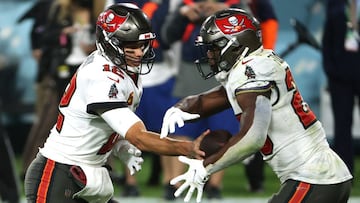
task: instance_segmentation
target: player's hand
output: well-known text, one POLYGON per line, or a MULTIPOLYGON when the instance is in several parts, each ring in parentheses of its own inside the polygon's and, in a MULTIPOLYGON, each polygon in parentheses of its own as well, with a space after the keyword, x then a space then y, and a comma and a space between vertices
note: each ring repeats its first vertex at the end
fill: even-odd
POLYGON ((129 142, 127 140, 123 139, 124 140, 117 141, 119 142, 115 145, 114 150, 115 155, 119 157, 128 168, 130 172, 131 176, 132 175, 141 170, 141 164, 142 164, 144 160, 141 156, 142 152, 137 148, 129 142))
POLYGON ((164 116, 161 130, 160 137, 160 138, 164 138, 165 137, 170 133, 174 133, 175 131, 175 125, 178 125, 178 127, 183 127, 184 125, 184 121, 193 120, 198 118, 201 116, 198 114, 193 114, 185 112, 176 107, 172 107, 168 109, 164 116))
POLYGON ((201 202, 203 191, 204 186, 206 182, 209 178, 209 174, 206 170, 203 165, 203 160, 194 159, 190 159, 184 156, 179 156, 179 161, 180 161, 189 165, 189 168, 187 172, 174 178, 170 181, 170 184, 174 185, 180 181, 184 180, 185 182, 178 188, 174 194, 175 198, 181 195, 187 188, 189 188, 186 195, 184 199, 184 202, 189 202, 194 191, 197 190, 197 193, 196 202, 201 202))

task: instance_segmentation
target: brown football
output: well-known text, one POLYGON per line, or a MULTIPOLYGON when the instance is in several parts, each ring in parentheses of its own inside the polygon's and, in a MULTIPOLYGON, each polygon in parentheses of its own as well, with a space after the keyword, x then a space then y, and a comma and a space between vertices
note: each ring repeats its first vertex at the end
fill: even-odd
POLYGON ((205 152, 205 158, 210 156, 220 150, 229 140, 232 136, 231 133, 226 130, 212 130, 214 131, 210 131, 210 133, 204 137, 200 145, 200 149, 205 152))

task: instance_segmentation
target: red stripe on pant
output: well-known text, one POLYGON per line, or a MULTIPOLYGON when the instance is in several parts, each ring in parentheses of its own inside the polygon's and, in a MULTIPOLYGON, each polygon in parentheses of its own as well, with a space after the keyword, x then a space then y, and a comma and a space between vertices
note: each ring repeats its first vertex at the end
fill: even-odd
POLYGON ((300 203, 304 198, 310 189, 311 185, 308 183, 300 182, 296 189, 295 193, 294 193, 289 202, 290 203, 300 203))
POLYGON ((55 167, 55 161, 49 159, 48 158, 44 168, 42 178, 41 176, 41 181, 39 185, 37 194, 37 198, 36 202, 39 203, 45 203, 46 201, 48 190, 53 172, 55 167))

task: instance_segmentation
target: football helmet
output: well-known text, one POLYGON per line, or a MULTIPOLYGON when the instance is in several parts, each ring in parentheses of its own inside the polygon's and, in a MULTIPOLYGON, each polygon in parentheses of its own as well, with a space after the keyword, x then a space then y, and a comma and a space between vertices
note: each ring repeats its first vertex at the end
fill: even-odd
POLYGON ((115 4, 109 7, 98 16, 96 27, 96 46, 101 53, 119 67, 124 69, 129 72, 140 74, 145 74, 150 72, 154 61, 155 55, 152 45, 152 40, 156 37, 152 30, 150 22, 146 15, 142 11, 140 8, 133 4, 129 3, 118 3, 120 4, 115 4), (147 64, 147 70, 142 70, 142 65, 139 67, 130 67, 126 64, 124 46, 133 43, 138 43, 140 42, 144 42, 144 55, 142 59, 142 64, 147 64))
POLYGON ((201 27, 199 36, 195 42, 195 45, 201 48, 202 56, 201 58, 195 61, 197 67, 201 75, 205 80, 221 72, 228 72, 240 57, 244 57, 262 46, 262 39, 261 35, 260 24, 258 20, 246 11, 241 9, 230 8, 225 10, 220 11, 208 17, 203 23, 201 27), (207 62, 210 66, 210 70, 205 71, 201 66, 202 62, 207 62))

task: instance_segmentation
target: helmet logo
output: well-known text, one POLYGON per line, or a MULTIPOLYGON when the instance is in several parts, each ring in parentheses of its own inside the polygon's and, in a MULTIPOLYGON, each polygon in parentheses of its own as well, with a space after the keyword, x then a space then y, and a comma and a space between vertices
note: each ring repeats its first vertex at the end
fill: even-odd
POLYGON ((250 29, 256 32, 257 29, 256 28, 253 24, 252 20, 247 16, 245 15, 238 14, 236 15, 228 16, 224 18, 220 18, 215 20, 215 23, 220 30, 225 34, 233 34, 238 33, 245 30, 250 29))
POLYGON ((97 21, 97 25, 101 27, 104 30, 111 33, 116 31, 127 18, 127 16, 120 16, 114 13, 113 12, 111 9, 100 14, 97 21))
POLYGON ((235 16, 231 16, 228 20, 229 22, 232 26, 236 26, 239 25, 238 20, 235 16))

